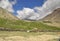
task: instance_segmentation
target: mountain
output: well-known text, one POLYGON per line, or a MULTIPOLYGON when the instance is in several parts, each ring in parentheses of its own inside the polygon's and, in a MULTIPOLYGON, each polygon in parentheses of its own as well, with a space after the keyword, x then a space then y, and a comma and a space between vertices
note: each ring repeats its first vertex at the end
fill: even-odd
POLYGON ((0 30, 3 31, 21 31, 28 32, 26 31, 30 32, 28 31, 35 32, 40 31, 38 32, 43 31, 60 31, 60 28, 54 26, 50 26, 43 23, 39 21, 33 21, 35 22, 31 21, 33 22, 28 22, 24 20, 18 20, 18 18, 11 13, 4 9, 0 8, 0 30))
POLYGON ((48 15, 44 18, 42 19, 45 20, 51 21, 60 22, 60 8, 59 8, 55 10, 50 14, 48 15))
POLYGON ((60 27, 60 8, 57 9, 53 11, 53 12, 42 19, 44 23, 46 23, 48 25, 60 27))
POLYGON ((2 8, 0 8, 0 18, 2 18, 12 20, 18 20, 18 18, 11 13, 6 10, 2 8))

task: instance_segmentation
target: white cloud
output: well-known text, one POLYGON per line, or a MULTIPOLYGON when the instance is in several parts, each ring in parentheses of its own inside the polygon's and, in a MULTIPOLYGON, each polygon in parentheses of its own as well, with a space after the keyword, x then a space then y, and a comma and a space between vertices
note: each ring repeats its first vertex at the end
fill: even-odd
POLYGON ((8 1, 10 0, 1 0, 0 3, 0 7, 1 7, 9 11, 10 12, 14 12, 13 7, 13 6, 16 2, 16 0, 13 2, 8 1))
POLYGON ((34 10, 29 8, 25 8, 21 11, 22 10, 18 10, 17 13, 20 15, 18 16, 20 19, 24 19, 28 17, 32 16, 32 12, 34 15, 34 10))
POLYGON ((35 13, 36 12, 32 9, 28 8, 24 8, 23 10, 18 10, 17 13, 18 13, 17 17, 21 19, 30 19, 34 20, 38 18, 39 16, 39 14, 35 13), (33 18, 32 19, 32 17, 33 17, 33 18))
POLYGON ((60 0, 47 0, 43 5, 42 7, 36 7, 32 9, 28 8, 24 8, 23 10, 18 10, 17 13, 18 13, 17 17, 19 17, 21 19, 27 19, 38 20, 44 17, 54 11, 55 9, 60 8, 60 0))

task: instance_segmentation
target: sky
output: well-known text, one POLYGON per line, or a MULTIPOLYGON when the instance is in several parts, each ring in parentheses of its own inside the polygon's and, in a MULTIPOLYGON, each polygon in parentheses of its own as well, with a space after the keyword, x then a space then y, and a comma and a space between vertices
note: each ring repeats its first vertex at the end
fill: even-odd
POLYGON ((44 2, 44 0, 17 0, 17 2, 13 7, 15 11, 17 10, 21 10, 25 7, 26 8, 34 8, 36 6, 42 6, 42 5, 44 2))
POLYGON ((13 13, 14 15, 20 19, 29 20, 39 20, 43 18, 54 11, 55 9, 60 8, 60 0, 0 0, 0 7, 2 7, 4 9, 8 10, 8 11, 13 13))

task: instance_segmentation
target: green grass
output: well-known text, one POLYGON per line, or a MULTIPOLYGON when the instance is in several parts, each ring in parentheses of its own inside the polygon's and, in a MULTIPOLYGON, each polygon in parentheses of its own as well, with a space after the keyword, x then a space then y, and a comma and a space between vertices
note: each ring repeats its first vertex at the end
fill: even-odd
POLYGON ((49 30, 47 31, 52 30, 56 30, 60 31, 60 28, 52 26, 49 26, 40 22, 28 22, 21 20, 9 20, 0 18, 0 27, 7 28, 16 29, 21 30, 19 29, 27 30, 31 30, 35 28, 37 28, 39 30, 49 30))

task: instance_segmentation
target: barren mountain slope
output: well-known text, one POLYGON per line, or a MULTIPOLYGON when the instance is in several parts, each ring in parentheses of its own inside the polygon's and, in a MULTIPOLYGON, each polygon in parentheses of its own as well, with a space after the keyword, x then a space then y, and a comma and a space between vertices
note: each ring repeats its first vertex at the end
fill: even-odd
POLYGON ((2 18, 12 20, 13 19, 14 20, 18 20, 18 18, 11 13, 6 10, 2 8, 0 8, 0 18, 2 18))
POLYGON ((50 14, 46 16, 46 17, 42 19, 44 23, 51 26, 55 26, 60 27, 60 8, 59 8, 55 10, 50 14))
POLYGON ((60 8, 59 8, 55 10, 51 13, 51 14, 46 16, 43 20, 53 21, 60 22, 60 8))

